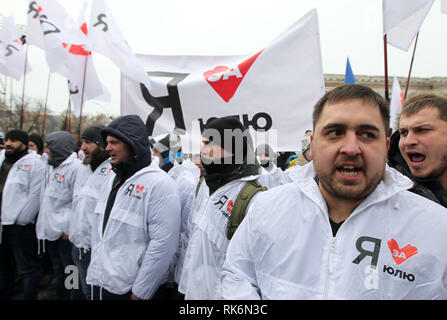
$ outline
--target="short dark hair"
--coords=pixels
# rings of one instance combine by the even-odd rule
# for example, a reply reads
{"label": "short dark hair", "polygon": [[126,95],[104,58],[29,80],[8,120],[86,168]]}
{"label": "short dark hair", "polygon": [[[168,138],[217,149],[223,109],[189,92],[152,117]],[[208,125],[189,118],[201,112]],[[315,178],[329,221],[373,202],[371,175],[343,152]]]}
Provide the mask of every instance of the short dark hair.
{"label": "short dark hair", "polygon": [[431,93],[422,94],[416,95],[412,97],[407,101],[405,101],[401,115],[405,115],[408,116],[413,115],[423,109],[428,108],[433,108],[438,109],[440,115],[440,119],[447,121],[447,98],[437,94]]}
{"label": "short dark hair", "polygon": [[348,100],[359,99],[363,100],[366,103],[376,104],[379,108],[384,125],[386,135],[388,136],[390,119],[389,104],[382,96],[370,88],[362,85],[354,84],[350,84],[337,87],[332,90],[327,92],[316,104],[314,107],[313,116],[313,128],[315,131],[315,126],[320,117],[324,107],[328,104],[333,104]]}

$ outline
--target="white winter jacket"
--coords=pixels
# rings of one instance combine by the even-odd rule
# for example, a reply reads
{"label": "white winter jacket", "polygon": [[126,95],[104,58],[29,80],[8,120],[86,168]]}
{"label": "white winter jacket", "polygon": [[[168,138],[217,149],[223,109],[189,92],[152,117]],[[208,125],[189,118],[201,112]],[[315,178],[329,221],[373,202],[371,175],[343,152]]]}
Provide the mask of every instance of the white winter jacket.
{"label": "white winter jacket", "polygon": [[[40,198],[40,191],[42,183],[44,179],[45,169],[45,165],[37,154],[32,152],[29,152],[14,163],[9,172],[5,183],[2,195],[1,220],[1,225],[8,225],[19,224],[24,225],[35,222],[36,216],[39,210]],[[5,158],[3,151],[0,156],[0,168]]]}
{"label": "white winter jacket", "polygon": [[326,203],[314,179],[315,175],[313,164],[308,164],[296,182],[278,187],[263,193],[254,201],[247,216],[237,230],[229,246],[223,273],[223,295],[227,299],[447,299],[447,209],[407,190],[412,186],[412,182],[392,168],[386,167],[384,178],[373,192],[366,198],[342,224],[335,237],[333,237]]}
{"label": "white winter jacket", "polygon": [[273,163],[271,163],[268,168],[261,167],[261,175],[264,176],[264,175],[271,176],[271,181],[269,186],[268,184],[268,188],[270,189],[277,186],[287,183],[292,182],[292,181],[288,175],[286,175],[284,171],[283,171],[279,168]]}
{"label": "white winter jacket", "polygon": [[72,205],[75,181],[78,173],[78,169],[82,166],[81,161],[77,158],[76,153],[72,153],[71,155],[55,168],[49,165],[46,166],[45,180],[42,187],[40,207],[36,227],[37,239],[54,241],[58,239],[64,234],[68,234],[69,226],[69,218],[72,211]]}
{"label": "white winter jacket", "polygon": [[[227,237],[227,227],[229,218],[236,198],[240,191],[247,181],[256,179],[260,176],[249,176],[229,182],[217,190],[210,196],[205,181],[200,187],[191,220],[189,242],[186,252],[178,290],[185,295],[185,299],[222,299],[221,281],[220,276],[225,258],[229,241]],[[250,204],[258,196],[259,192],[251,199]]]}
{"label": "white winter jacket", "polygon": [[194,178],[195,183],[197,183],[199,181],[201,172],[200,173],[200,169],[189,159],[184,159],[181,165],[190,172],[191,172]]}
{"label": "white winter jacket", "polygon": [[119,189],[105,229],[103,234],[103,220],[108,198],[111,191],[115,173],[111,173],[104,187],[101,191],[95,210],[95,216],[93,222],[91,260],[87,273],[87,284],[102,287],[115,294],[125,294],[131,291],[141,299],[150,299],[159,287],[168,280],[168,267],[178,246],[180,223],[180,201],[175,181],[159,168],[151,165],[140,170],[131,177],[127,179]]}
{"label": "white winter jacket", "polygon": [[182,254],[182,247],[186,249],[187,246],[186,231],[188,223],[188,218],[193,208],[195,198],[195,194],[197,182],[191,171],[182,164],[175,163],[173,167],[169,170],[168,175],[173,178],[176,182],[179,192],[181,204],[181,215],[180,238],[177,250],[171,263],[169,281],[179,284],[181,271],[184,259],[184,254]]}
{"label": "white winter jacket", "polygon": [[101,189],[107,182],[109,175],[112,171],[110,161],[110,159],[103,161],[92,173],[90,165],[84,165],[82,166],[84,174],[80,171],[76,180],[72,206],[72,214],[70,215],[69,228],[69,233],[68,233],[70,242],[78,248],[89,249],[91,248],[92,221],[94,217],[94,214],[97,201],[100,195]]}

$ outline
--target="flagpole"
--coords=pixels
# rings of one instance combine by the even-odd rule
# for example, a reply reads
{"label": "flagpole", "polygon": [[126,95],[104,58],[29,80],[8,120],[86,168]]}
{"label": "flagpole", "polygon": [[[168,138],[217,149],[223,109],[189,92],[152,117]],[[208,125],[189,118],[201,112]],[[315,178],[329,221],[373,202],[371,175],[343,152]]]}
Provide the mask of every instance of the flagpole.
{"label": "flagpole", "polygon": [[10,81],[10,128],[9,128],[10,130],[13,129],[13,108],[12,104],[13,96],[13,80],[11,76]]}
{"label": "flagpole", "polygon": [[85,86],[86,78],[86,72],[88,60],[88,55],[86,55],[85,58],[84,71],[83,80],[81,97],[80,114],[78,132],[78,147],[80,143],[81,132],[82,122],[82,115],[84,99]]}
{"label": "flagpole", "polygon": [[419,33],[419,31],[416,36],[412,57],[410,65],[409,72],[407,80],[405,92],[404,96],[404,100],[406,99],[408,88],[409,88],[410,78],[411,73],[414,59],[416,47],[418,39]]}
{"label": "flagpole", "polygon": [[383,38],[384,42],[384,58],[385,80],[384,78],[385,86],[385,99],[388,101],[390,101],[389,97],[388,84],[388,73],[387,54],[387,35],[385,34]]}
{"label": "flagpole", "polygon": [[24,114],[24,95],[25,91],[26,75],[27,66],[28,54],[28,44],[26,44],[26,50],[25,57],[24,70],[23,85],[22,98],[22,102],[20,116],[20,129],[23,130]]}
{"label": "flagpole", "polygon": [[71,102],[69,98],[68,109],[67,111],[68,115],[68,132],[72,133],[71,132]]}
{"label": "flagpole", "polygon": [[64,122],[64,131],[67,131],[68,117],[68,115],[70,107],[70,97],[69,95],[68,101],[66,113],[66,116]]}
{"label": "flagpole", "polygon": [[47,108],[47,104],[49,92],[49,88],[50,82],[51,71],[49,71],[48,79],[47,84],[47,88],[45,101],[44,110],[43,120],[42,129],[42,137],[45,137],[46,122]]}

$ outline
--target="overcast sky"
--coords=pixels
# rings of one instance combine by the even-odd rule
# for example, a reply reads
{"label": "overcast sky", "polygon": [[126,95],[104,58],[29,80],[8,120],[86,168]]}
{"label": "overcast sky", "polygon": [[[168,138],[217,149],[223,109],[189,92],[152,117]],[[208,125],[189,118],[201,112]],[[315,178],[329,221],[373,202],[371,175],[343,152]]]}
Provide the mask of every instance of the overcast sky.
{"label": "overcast sky", "polygon": [[[224,1],[208,0],[108,0],[109,5],[129,45],[135,53],[173,55],[213,55],[246,54],[258,51],[267,45],[292,24],[314,7],[318,12],[323,68],[324,73],[333,73],[344,74],[348,55],[355,75],[368,75],[383,76],[382,0],[274,0],[228,0]],[[447,16],[440,11],[440,0],[436,0],[420,31],[412,73],[413,77],[447,77]],[[114,116],[119,115],[120,92],[120,74],[118,69],[106,58],[96,54],[94,61],[99,76],[111,93],[112,99],[111,103],[88,101],[84,106],[84,112],[99,112]],[[29,62],[33,70],[26,78],[25,96],[44,99],[47,87],[48,69],[43,51],[30,45],[29,52]],[[68,98],[66,79],[52,73],[50,80],[50,87],[48,105],[53,111],[60,112],[66,109]],[[407,53],[388,45],[388,76],[407,76],[409,68],[413,45]],[[0,13],[6,16],[13,15],[17,24],[26,24],[26,16],[28,0],[0,0]],[[77,18],[82,0],[58,0],[72,16]],[[13,81],[13,94],[22,95],[23,81]],[[7,99],[10,93],[10,82],[8,79]],[[1,82],[6,81],[2,75]]]}

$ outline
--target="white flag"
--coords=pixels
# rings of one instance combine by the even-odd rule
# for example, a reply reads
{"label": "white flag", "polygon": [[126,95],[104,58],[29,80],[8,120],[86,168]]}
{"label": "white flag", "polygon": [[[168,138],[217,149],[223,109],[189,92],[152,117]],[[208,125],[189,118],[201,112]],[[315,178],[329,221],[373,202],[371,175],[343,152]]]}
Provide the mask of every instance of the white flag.
{"label": "white flag", "polygon": [[30,0],[28,5],[27,28],[27,39],[28,43],[36,46],[44,50],[47,62],[52,72],[58,72],[63,65],[67,55],[66,44],[84,44],[86,40],[78,26],[61,5],[56,0]]}
{"label": "white flag", "polygon": [[403,102],[403,98],[400,86],[398,81],[396,77],[394,77],[394,80],[392,90],[390,105],[390,126],[393,132],[398,129],[397,125],[400,113],[401,113],[402,109]]}
{"label": "white flag", "polygon": [[128,46],[109,8],[104,0],[93,0],[91,14],[88,36],[92,43],[93,47],[93,51],[97,52],[107,57],[113,61],[124,75],[136,81],[143,83],[148,88],[150,88],[150,82],[149,77],[145,71],[142,63],[137,58]]}
{"label": "white flag", "polygon": [[[3,18],[3,25],[0,31],[0,37],[1,47],[0,53],[4,71],[6,71],[6,75],[10,76],[19,81],[23,74],[24,76],[26,55],[21,38],[23,34],[16,25],[13,16]],[[26,73],[28,73],[32,70],[29,62],[27,62]]]}
{"label": "white flag", "polygon": [[383,33],[387,35],[387,43],[396,47],[407,52],[410,47],[433,4],[434,0],[383,0]]}
{"label": "white flag", "polygon": [[445,14],[447,14],[447,0],[442,0],[441,3],[441,12]]}
{"label": "white flag", "polygon": [[63,67],[57,72],[68,79],[68,86],[70,93],[70,97],[73,104],[73,114],[77,117],[79,117],[82,105],[87,101],[93,99],[104,101],[110,101],[110,94],[107,89],[103,86],[96,72],[92,58],[92,52],[86,49],[88,41],[87,36],[88,32],[86,23],[84,18],[85,5],[82,9],[78,20],[79,30],[81,30],[83,35],[82,44],[72,44],[64,43],[63,45],[68,53],[64,62]]}
{"label": "white flag", "polygon": [[186,132],[181,138],[183,151],[187,153],[200,151],[201,132],[206,123],[217,117],[234,115],[248,128],[256,144],[267,143],[279,151],[290,151],[300,149],[300,138],[307,129],[312,129],[312,114],[314,104],[325,92],[322,66],[317,11],[313,9],[283,33],[267,47],[249,55],[231,56],[169,56],[139,55],[151,77],[152,89],[147,89],[122,74],[121,89],[121,114],[138,114],[146,123],[150,136],[156,136],[165,132]]}

